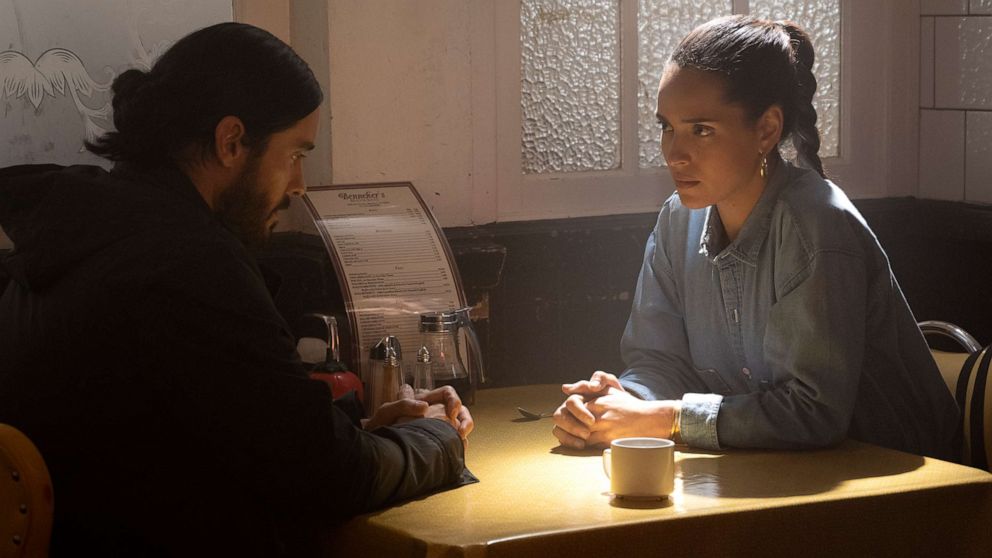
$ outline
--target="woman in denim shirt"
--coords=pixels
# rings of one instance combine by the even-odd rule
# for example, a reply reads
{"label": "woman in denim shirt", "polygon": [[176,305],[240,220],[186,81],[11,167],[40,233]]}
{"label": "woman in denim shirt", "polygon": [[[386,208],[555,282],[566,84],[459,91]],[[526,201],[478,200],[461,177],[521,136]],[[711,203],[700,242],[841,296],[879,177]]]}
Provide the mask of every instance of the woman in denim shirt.
{"label": "woman in denim shirt", "polygon": [[[627,368],[620,377],[597,371],[590,380],[562,386],[569,399],[556,411],[554,433],[563,445],[577,448],[600,446],[625,435],[669,437],[698,448],[811,448],[832,445],[848,437],[896,449],[948,459],[957,458],[958,409],[938,370],[876,238],[845,194],[826,178],[818,152],[820,141],[812,102],[816,84],[811,69],[815,55],[808,35],[794,24],[734,16],[714,20],[695,29],[679,44],[660,81],[657,115],[662,128],[662,149],[677,190],[664,204],[646,250],[631,313],[620,347]],[[780,139],[791,137],[799,156],[796,166],[780,157]]]}

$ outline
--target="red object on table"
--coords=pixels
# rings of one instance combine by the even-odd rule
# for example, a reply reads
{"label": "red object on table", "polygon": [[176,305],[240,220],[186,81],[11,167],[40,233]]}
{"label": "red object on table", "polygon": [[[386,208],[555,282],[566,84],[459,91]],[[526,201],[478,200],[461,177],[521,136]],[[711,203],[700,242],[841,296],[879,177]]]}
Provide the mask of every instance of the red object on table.
{"label": "red object on table", "polygon": [[331,388],[333,398],[336,399],[342,397],[350,391],[354,390],[360,402],[364,400],[364,391],[362,382],[357,375],[346,369],[342,362],[336,361],[329,361],[322,364],[310,373],[310,378],[326,382]]}
{"label": "red object on table", "polygon": [[331,388],[333,398],[337,399],[352,391],[356,391],[356,397],[364,403],[364,392],[363,383],[357,375],[347,369],[346,365],[340,360],[338,328],[336,318],[330,315],[318,313],[307,314],[307,317],[318,318],[326,325],[327,341],[325,360],[310,372],[310,378],[326,382]]}

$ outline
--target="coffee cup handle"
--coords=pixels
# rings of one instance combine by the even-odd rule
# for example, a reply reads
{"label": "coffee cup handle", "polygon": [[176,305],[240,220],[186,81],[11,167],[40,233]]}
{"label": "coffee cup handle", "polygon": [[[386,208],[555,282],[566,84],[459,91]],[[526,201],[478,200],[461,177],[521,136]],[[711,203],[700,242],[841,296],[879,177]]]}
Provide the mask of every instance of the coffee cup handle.
{"label": "coffee cup handle", "polygon": [[603,468],[604,472],[608,478],[611,478],[611,450],[612,449],[608,448],[603,451],[602,457],[603,459]]}

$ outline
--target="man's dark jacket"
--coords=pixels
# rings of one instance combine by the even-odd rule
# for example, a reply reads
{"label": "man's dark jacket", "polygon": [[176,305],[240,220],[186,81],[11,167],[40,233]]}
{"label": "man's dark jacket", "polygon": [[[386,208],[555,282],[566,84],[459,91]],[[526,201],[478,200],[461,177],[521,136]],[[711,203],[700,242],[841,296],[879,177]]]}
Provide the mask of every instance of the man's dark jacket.
{"label": "man's dark jacket", "polygon": [[16,246],[1,262],[11,280],[0,298],[0,421],[21,429],[39,446],[53,477],[56,513],[52,555],[280,555],[312,550],[321,529],[349,516],[458,482],[464,468],[463,447],[454,427],[431,418],[365,433],[334,403],[326,383],[307,379],[285,320],[278,314],[252,255],[215,217],[187,177],[174,167],[144,173],[118,166],[111,174],[95,167],[17,166],[0,171],[0,224]]}

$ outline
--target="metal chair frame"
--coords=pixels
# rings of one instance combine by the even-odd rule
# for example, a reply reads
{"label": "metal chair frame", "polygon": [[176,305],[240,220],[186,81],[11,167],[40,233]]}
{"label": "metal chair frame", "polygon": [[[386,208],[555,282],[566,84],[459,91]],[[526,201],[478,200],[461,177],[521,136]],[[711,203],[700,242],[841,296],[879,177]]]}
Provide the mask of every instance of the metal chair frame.
{"label": "metal chair frame", "polygon": [[982,347],[975,338],[962,328],[950,322],[936,320],[920,321],[919,326],[924,335],[931,334],[941,335],[954,340],[967,350],[969,354],[982,350]]}
{"label": "metal chair frame", "polygon": [[976,339],[959,326],[945,321],[925,321],[918,324],[924,335],[932,334],[950,338],[957,342],[968,353],[949,353],[933,349],[931,351],[945,381],[961,408],[962,430],[962,463],[988,470],[992,457],[992,427],[990,423],[989,414],[992,410],[989,406],[987,388],[991,346],[983,349]]}

